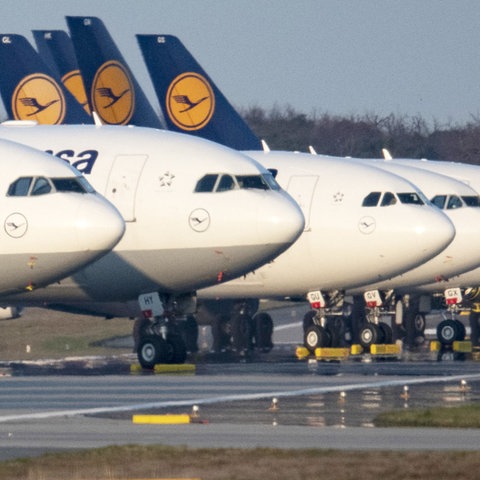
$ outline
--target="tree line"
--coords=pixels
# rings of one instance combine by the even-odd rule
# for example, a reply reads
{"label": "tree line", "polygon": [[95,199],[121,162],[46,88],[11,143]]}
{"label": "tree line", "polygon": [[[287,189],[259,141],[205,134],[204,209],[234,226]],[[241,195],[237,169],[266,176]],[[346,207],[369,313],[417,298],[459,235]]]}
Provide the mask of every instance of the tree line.
{"label": "tree line", "polygon": [[463,125],[452,124],[444,125],[435,122],[430,126],[426,120],[419,116],[401,116],[393,114],[382,116],[372,113],[360,115],[340,116],[327,113],[316,113],[307,115],[287,106],[282,108],[276,107],[268,111],[256,106],[241,110],[242,116],[259,138],[265,139],[272,150],[296,150],[306,152],[311,145],[319,154],[368,158],[377,158],[382,156],[382,149],[387,148],[395,158],[425,158],[433,160],[449,160],[475,164],[480,164],[480,119],[474,117]]}

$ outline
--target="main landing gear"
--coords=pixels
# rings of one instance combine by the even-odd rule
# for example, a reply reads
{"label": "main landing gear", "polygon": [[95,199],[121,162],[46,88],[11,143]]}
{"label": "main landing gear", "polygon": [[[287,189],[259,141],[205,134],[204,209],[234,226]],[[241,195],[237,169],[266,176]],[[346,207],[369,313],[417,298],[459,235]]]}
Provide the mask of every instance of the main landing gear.
{"label": "main landing gear", "polygon": [[[359,295],[348,297],[339,292],[331,293],[324,297],[320,291],[309,292],[307,297],[313,309],[304,316],[303,324],[304,330],[304,346],[312,353],[318,348],[340,348],[359,343],[367,351],[373,344],[390,344],[399,339],[412,346],[420,344],[424,342],[425,317],[422,309],[426,308],[418,297],[409,296],[395,297],[392,292],[388,292],[383,299],[378,291],[367,291],[363,296]],[[389,322],[384,320],[389,317]]]}
{"label": "main landing gear", "polygon": [[204,300],[200,301],[196,317],[199,325],[210,325],[213,338],[212,350],[216,353],[232,353],[243,357],[255,349],[261,352],[269,352],[273,347],[273,322],[271,316],[264,312],[258,312],[259,304],[258,299],[244,299],[236,300],[232,299],[210,300]]}

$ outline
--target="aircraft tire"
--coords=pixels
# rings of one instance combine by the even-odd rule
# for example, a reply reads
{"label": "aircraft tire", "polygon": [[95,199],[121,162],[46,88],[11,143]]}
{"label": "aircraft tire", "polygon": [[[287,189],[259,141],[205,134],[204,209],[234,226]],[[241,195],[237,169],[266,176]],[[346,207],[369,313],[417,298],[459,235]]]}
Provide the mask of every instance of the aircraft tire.
{"label": "aircraft tire", "polygon": [[359,341],[362,347],[369,349],[371,345],[379,343],[381,335],[378,326],[370,323],[362,327],[359,334]]}
{"label": "aircraft tire", "polygon": [[310,352],[314,353],[315,349],[330,346],[331,341],[330,334],[322,326],[313,325],[308,328],[304,335],[304,345]]}
{"label": "aircraft tire", "polygon": [[166,344],[167,342],[168,348],[167,363],[172,364],[182,364],[186,362],[187,352],[186,345],[183,339],[180,335],[172,334],[167,336]]}
{"label": "aircraft tire", "polygon": [[217,314],[213,319],[211,325],[211,330],[213,338],[213,351],[218,353],[223,351],[230,347],[230,343],[232,334],[232,326],[231,322],[227,316],[223,314]]}
{"label": "aircraft tire", "polygon": [[140,339],[137,351],[137,355],[139,362],[144,369],[153,369],[156,364],[166,363],[168,355],[168,346],[164,339],[155,335],[148,335]]}
{"label": "aircraft tire", "polygon": [[272,337],[273,333],[273,321],[270,315],[266,313],[258,313],[253,319],[253,323],[255,328],[254,333],[255,346],[260,350],[266,353],[270,351],[273,347]]}
{"label": "aircraft tire", "polygon": [[237,314],[232,317],[232,333],[233,347],[237,352],[241,352],[247,350],[250,344],[251,319],[248,315],[242,314]]}
{"label": "aircraft tire", "polygon": [[380,322],[378,325],[378,328],[380,332],[380,336],[382,339],[381,343],[387,344],[391,344],[393,341],[393,332],[392,328],[388,324],[384,322]]}
{"label": "aircraft tire", "polygon": [[465,337],[465,328],[461,322],[455,320],[447,319],[439,323],[437,327],[437,338],[439,342],[443,345],[451,345],[454,341],[459,340],[463,340]]}
{"label": "aircraft tire", "polygon": [[194,353],[198,351],[198,325],[196,320],[193,315],[187,315],[183,328],[184,339],[187,351]]}

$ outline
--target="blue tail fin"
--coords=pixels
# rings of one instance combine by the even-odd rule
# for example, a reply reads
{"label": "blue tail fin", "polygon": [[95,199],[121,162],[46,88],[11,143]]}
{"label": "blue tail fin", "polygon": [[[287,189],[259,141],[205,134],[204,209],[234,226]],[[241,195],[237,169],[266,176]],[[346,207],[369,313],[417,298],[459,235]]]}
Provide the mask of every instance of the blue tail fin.
{"label": "blue tail fin", "polygon": [[24,36],[12,34],[1,35],[0,48],[0,92],[9,118],[19,120],[34,120],[41,124],[59,124],[64,123],[77,124],[92,123],[92,119],[81,107],[69,91],[64,88],[59,78],[40,57]]}
{"label": "blue tail fin", "polygon": [[159,116],[155,114],[143,91],[131,72],[113,40],[101,20],[95,17],[78,17],[66,16],[67,22],[91,107],[99,116],[103,123],[119,125],[138,125],[156,128],[162,128]]}
{"label": "blue tail fin", "polygon": [[177,37],[169,35],[137,35],[137,39],[150,75],[167,124],[169,129],[192,134],[212,140],[238,150],[260,150],[262,145],[260,141],[188,51]]}
{"label": "blue tail fin", "polygon": [[90,114],[89,102],[87,98],[82,76],[81,76],[72,42],[69,36],[65,31],[59,30],[36,30],[32,31],[39,54],[47,64],[53,67],[64,85],[82,106],[87,113]]}

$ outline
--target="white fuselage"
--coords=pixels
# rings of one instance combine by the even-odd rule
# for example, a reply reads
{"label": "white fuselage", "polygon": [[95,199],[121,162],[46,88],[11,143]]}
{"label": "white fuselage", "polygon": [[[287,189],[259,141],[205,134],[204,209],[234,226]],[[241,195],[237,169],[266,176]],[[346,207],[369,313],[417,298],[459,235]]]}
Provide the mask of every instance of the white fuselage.
{"label": "white fuselage", "polygon": [[[448,176],[464,183],[480,194],[480,166],[448,161],[438,161],[410,159],[396,159],[391,161],[394,165],[411,166],[433,172]],[[442,292],[446,289],[455,287],[468,288],[475,288],[480,286],[480,268],[477,267],[453,277],[449,278],[448,282],[435,282],[429,283],[416,287],[416,290],[427,293],[433,293]],[[478,244],[478,236],[464,251],[465,257],[472,256],[471,250]]]}
{"label": "white fuselage", "polygon": [[[480,210],[478,193],[465,184],[447,176],[413,167],[382,160],[376,160],[354,159],[364,164],[371,165],[402,176],[413,183],[450,218],[455,227],[456,234],[454,240],[443,250],[430,260],[409,271],[390,279],[367,286],[367,290],[388,290],[392,289],[398,292],[411,291],[412,287],[426,283],[437,282],[439,290],[444,290],[449,280],[460,274],[480,265],[480,244],[476,240],[480,234]],[[475,206],[468,206],[471,202]]]}
{"label": "white fuselage", "polygon": [[78,172],[65,163],[42,152],[23,145],[0,139],[0,194],[3,198],[0,203],[0,219],[2,226],[0,230],[0,297],[23,291],[27,297],[35,294],[35,289],[57,281],[96,260],[113,248],[121,238],[125,229],[123,218],[115,208],[88,185],[83,191],[83,179]]}
{"label": "white fuselage", "polygon": [[361,205],[371,192],[391,192],[395,193],[416,192],[416,187],[403,178],[378,169],[346,160],[317,157],[305,154],[285,152],[247,152],[267,168],[278,170],[277,181],[300,203],[306,219],[306,228],[299,240],[292,247],[273,262],[242,278],[201,291],[199,295],[205,298],[295,296],[304,295],[311,290],[342,290],[386,279],[415,267],[433,257],[450,243],[454,236],[454,228],[446,216],[439,210],[429,205],[404,204],[398,201],[396,205],[369,207]]}
{"label": "white fuselage", "polygon": [[0,137],[14,139],[52,153],[68,161],[82,171],[97,190],[105,195],[122,213],[127,225],[124,237],[111,253],[82,271],[29,297],[44,302],[133,301],[140,294],[153,291],[176,294],[188,292],[242,275],[276,257],[294,242],[303,229],[304,218],[296,203],[283,190],[247,188],[234,188],[216,192],[195,191],[200,180],[207,174],[229,174],[233,177],[270,175],[267,171],[242,154],[207,141],[180,134],[144,128],[72,126],[1,126]]}

